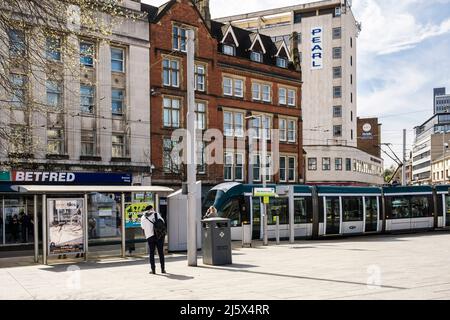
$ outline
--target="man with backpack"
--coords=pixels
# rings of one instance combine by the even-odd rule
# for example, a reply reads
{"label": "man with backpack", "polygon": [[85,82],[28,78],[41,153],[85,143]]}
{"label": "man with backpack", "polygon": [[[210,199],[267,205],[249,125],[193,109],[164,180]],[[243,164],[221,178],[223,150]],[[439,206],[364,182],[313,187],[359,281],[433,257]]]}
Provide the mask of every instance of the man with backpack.
{"label": "man with backpack", "polygon": [[148,242],[149,247],[150,251],[150,257],[151,273],[156,275],[155,258],[155,247],[157,248],[161,266],[161,272],[166,273],[165,269],[164,250],[164,243],[166,232],[166,228],[165,223],[163,219],[160,214],[155,211],[152,205],[147,206],[143,215],[141,219],[141,227],[144,231],[145,236]]}

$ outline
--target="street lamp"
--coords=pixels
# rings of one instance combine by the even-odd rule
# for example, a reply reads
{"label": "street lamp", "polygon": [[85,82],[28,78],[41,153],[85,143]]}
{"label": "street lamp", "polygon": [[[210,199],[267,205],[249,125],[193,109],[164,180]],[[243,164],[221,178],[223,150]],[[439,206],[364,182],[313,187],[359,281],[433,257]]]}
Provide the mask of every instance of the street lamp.
{"label": "street lamp", "polygon": [[[266,187],[267,153],[267,141],[265,133],[265,130],[263,122],[263,115],[256,116],[252,115],[245,118],[247,120],[251,120],[260,119],[260,126],[258,130],[262,127],[263,129],[262,134],[259,135],[262,140],[262,153],[260,161],[260,165],[264,168],[261,171],[263,188],[267,188]],[[263,245],[266,246],[268,245],[268,222],[267,215],[268,209],[266,203],[263,203],[263,210],[262,214],[263,220]],[[251,163],[252,154],[250,152],[249,157],[249,169],[253,170]],[[250,138],[249,144],[252,145],[253,133]],[[253,148],[248,148],[251,149]]]}

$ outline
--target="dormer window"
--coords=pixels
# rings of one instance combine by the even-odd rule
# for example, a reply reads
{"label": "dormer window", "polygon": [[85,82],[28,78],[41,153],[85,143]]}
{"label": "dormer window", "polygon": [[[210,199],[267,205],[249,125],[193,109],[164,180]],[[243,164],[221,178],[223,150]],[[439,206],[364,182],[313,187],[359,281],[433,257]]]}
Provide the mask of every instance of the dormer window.
{"label": "dormer window", "polygon": [[281,42],[277,43],[278,50],[276,56],[275,54],[276,60],[276,66],[280,67],[281,68],[288,68],[289,56],[289,51],[287,47],[286,43],[284,40]]}
{"label": "dormer window", "polygon": [[251,60],[257,62],[261,62],[259,63],[263,62],[263,56],[261,52],[252,51],[250,56]]}
{"label": "dormer window", "polygon": [[223,44],[222,48],[222,52],[227,55],[234,56],[236,55],[236,48],[234,46],[226,44]]}
{"label": "dormer window", "polygon": [[277,57],[276,61],[276,65],[279,67],[283,68],[287,68],[287,60],[286,58],[278,57]]}

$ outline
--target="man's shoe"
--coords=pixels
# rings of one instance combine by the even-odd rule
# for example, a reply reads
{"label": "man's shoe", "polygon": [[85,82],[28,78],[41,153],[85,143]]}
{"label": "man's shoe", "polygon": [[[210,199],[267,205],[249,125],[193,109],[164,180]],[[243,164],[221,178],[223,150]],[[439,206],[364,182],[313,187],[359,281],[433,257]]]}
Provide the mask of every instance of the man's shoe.
{"label": "man's shoe", "polygon": [[157,271],[153,270],[148,273],[152,274],[156,274],[156,272]]}
{"label": "man's shoe", "polygon": [[161,273],[166,274],[167,273],[165,269],[162,269]]}

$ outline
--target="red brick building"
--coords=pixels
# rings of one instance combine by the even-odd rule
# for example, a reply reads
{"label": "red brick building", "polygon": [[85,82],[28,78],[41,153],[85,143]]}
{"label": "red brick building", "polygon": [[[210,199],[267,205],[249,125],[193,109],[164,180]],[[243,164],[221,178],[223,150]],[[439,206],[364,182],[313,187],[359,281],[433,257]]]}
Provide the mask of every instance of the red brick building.
{"label": "red brick building", "polygon": [[[198,177],[207,187],[226,181],[249,182],[249,160],[253,158],[252,176],[255,183],[261,182],[261,172],[259,167],[261,152],[257,151],[249,156],[250,141],[256,146],[264,135],[267,139],[268,155],[272,155],[273,138],[268,129],[280,129],[279,155],[272,162],[278,161],[281,169],[269,178],[272,183],[300,183],[304,178],[303,164],[301,103],[301,73],[290,60],[288,44],[283,41],[273,42],[269,37],[210,20],[208,1],[197,1],[197,6],[190,0],[173,0],[158,8],[143,4],[142,9],[148,13],[150,24],[150,36],[151,130],[151,160],[154,167],[152,178],[153,183],[161,185],[180,185],[185,178],[183,169],[174,165],[170,152],[173,145],[171,134],[175,129],[186,128],[187,96],[186,65],[186,29],[195,30],[195,68],[197,127],[202,133],[209,129],[219,129],[225,136],[234,138],[234,146],[224,146],[223,164],[199,165]],[[209,141],[198,143],[198,159],[204,163],[206,149]],[[247,138],[246,131],[252,127],[260,138]]]}

